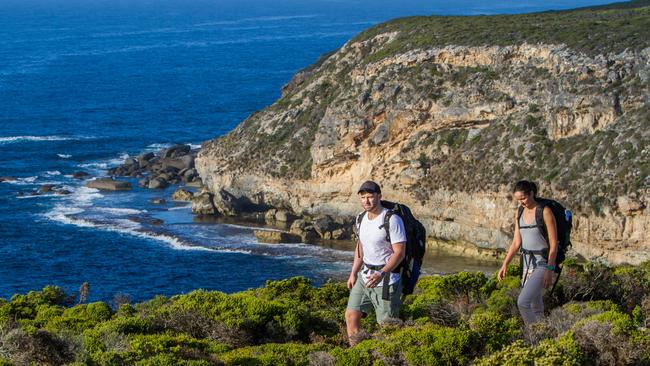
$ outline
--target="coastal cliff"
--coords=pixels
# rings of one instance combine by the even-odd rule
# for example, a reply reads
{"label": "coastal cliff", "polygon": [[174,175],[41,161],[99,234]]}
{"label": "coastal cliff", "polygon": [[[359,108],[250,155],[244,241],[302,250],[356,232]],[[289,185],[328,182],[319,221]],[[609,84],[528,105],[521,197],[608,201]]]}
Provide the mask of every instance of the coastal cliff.
{"label": "coastal cliff", "polygon": [[210,193],[246,202],[252,210],[283,209],[297,216],[351,216],[361,210],[355,192],[361,181],[372,178],[382,184],[384,198],[408,204],[426,227],[434,245],[471,255],[492,256],[505,250],[511,242],[515,204],[509,189],[519,179],[532,179],[540,184],[541,196],[557,198],[574,212],[573,251],[586,258],[612,264],[650,261],[650,214],[647,208],[650,191],[650,7],[649,1],[587,9],[520,15],[465,17],[415,17],[399,19],[370,28],[296,75],[283,89],[282,99],[250,116],[229,134],[204,143],[196,159],[196,169]]}

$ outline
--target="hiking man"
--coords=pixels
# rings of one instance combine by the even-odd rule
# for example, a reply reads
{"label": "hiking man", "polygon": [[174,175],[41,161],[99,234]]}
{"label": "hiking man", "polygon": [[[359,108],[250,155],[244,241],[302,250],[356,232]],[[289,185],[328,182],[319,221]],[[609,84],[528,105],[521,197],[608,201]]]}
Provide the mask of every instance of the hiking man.
{"label": "hiking man", "polygon": [[353,265],[346,285],[351,290],[345,314],[348,338],[351,346],[356,343],[355,336],[360,330],[360,320],[367,314],[371,306],[375,310],[377,322],[381,324],[390,318],[398,318],[401,302],[402,286],[399,273],[393,273],[404,259],[405,253],[406,235],[403,220],[397,215],[391,215],[389,221],[389,237],[384,226],[384,219],[388,209],[383,207],[381,203],[381,190],[379,185],[372,181],[366,181],[359,187],[358,194],[364,210],[356,220],[358,237]]}

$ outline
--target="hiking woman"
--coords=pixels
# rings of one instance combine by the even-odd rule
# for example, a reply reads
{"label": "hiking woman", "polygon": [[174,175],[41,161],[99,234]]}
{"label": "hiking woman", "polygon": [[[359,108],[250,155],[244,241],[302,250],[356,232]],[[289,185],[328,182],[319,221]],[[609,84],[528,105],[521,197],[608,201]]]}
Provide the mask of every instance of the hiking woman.
{"label": "hiking woman", "polygon": [[543,222],[548,234],[548,243],[543,233],[544,227],[537,224],[536,213],[539,203],[536,199],[537,187],[533,182],[523,180],[516,183],[513,192],[515,198],[519,204],[514,216],[515,220],[515,230],[512,244],[498,273],[498,279],[502,280],[506,273],[506,269],[508,264],[520,248],[523,261],[522,290],[518,298],[517,304],[524,323],[530,324],[540,320],[544,315],[544,309],[542,293],[542,288],[548,288],[552,283],[556,264],[557,244],[557,234],[555,218],[549,206],[542,209]]}

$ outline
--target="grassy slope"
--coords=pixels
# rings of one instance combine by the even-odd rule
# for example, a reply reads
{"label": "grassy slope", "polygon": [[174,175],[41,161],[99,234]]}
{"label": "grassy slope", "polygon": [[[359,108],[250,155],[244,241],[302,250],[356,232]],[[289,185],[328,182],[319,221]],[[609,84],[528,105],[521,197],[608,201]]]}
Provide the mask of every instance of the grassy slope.
{"label": "grassy slope", "polygon": [[527,43],[565,44],[571,48],[592,55],[612,52],[618,53],[626,49],[637,50],[650,47],[650,1],[642,0],[625,3],[565,11],[510,15],[480,16],[445,16],[411,17],[398,19],[379,25],[359,34],[353,41],[362,41],[381,33],[399,31],[398,37],[380,52],[371,55],[366,61],[371,62],[395,54],[418,48],[441,47],[448,45],[478,46],[485,45],[513,45]]}
{"label": "grassy slope", "polygon": [[117,312],[102,302],[70,306],[70,299],[59,288],[47,287],[42,291],[13,296],[10,302],[0,299],[0,365],[22,364],[129,365],[408,365],[523,364],[576,365],[593,363],[608,364],[639,364],[650,361],[650,337],[645,327],[650,321],[650,266],[609,268],[596,265],[581,266],[566,262],[563,276],[553,296],[545,299],[551,315],[531,331],[524,332],[515,306],[520,284],[514,267],[502,283],[481,273],[459,273],[445,276],[427,277],[420,280],[417,293],[408,297],[402,309],[402,320],[380,329],[371,315],[364,320],[365,340],[356,347],[348,348],[343,333],[343,317],[348,291],[344,284],[331,283],[319,288],[312,287],[309,281],[300,277],[267,283],[265,287],[227,295],[219,292],[196,291],[170,298],[160,297],[135,305],[123,304]]}

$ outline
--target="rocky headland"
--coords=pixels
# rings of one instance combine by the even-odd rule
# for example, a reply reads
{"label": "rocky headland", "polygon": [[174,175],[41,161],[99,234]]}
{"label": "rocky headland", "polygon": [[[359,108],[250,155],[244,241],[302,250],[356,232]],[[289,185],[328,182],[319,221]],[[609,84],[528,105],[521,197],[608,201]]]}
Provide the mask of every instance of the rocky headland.
{"label": "rocky headland", "polygon": [[515,205],[510,193],[512,183],[523,178],[539,182],[542,196],[557,198],[574,212],[573,251],[585,258],[611,264],[626,263],[637,264],[650,259],[650,216],[647,209],[650,178],[650,90],[650,7],[647,0],[596,8],[534,14],[472,17],[415,17],[399,19],[370,28],[299,73],[283,88],[282,99],[250,116],[229,134],[204,143],[194,163],[205,189],[195,197],[195,213],[231,216],[253,216],[275,222],[289,217],[287,225],[299,232],[300,225],[317,231],[313,224],[324,217],[337,224],[315,234],[332,239],[335,230],[344,238],[351,219],[360,209],[355,192],[361,181],[371,178],[383,184],[384,198],[408,204],[427,227],[431,245],[482,257],[497,257],[510,245]]}

